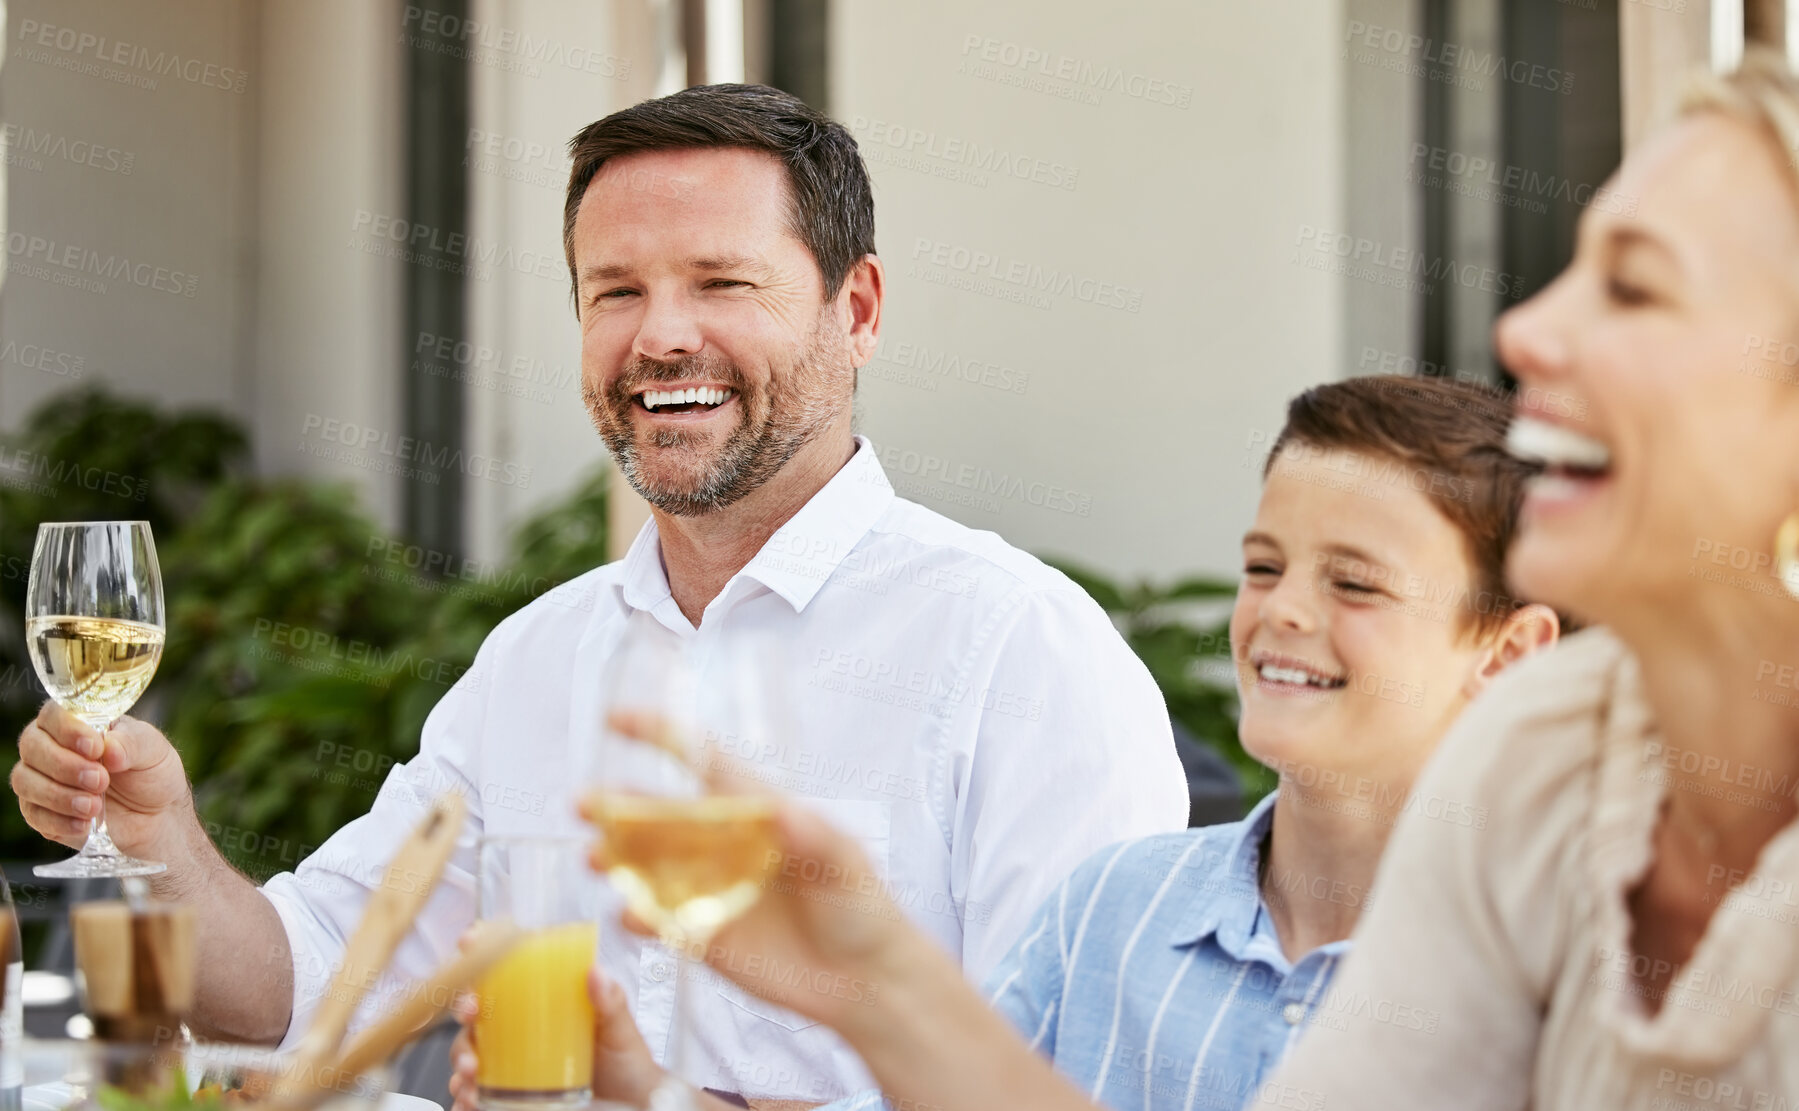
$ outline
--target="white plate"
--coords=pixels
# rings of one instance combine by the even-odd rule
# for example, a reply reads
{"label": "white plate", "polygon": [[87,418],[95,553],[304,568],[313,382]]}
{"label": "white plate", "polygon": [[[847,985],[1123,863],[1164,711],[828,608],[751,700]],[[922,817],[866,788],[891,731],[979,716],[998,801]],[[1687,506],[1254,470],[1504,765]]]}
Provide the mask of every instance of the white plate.
{"label": "white plate", "polygon": [[[22,1092],[23,1111],[64,1111],[75,1099],[74,1091],[68,1084],[60,1082],[26,1086]],[[425,1098],[397,1093],[387,1093],[379,1104],[379,1111],[443,1111],[438,1104]]]}

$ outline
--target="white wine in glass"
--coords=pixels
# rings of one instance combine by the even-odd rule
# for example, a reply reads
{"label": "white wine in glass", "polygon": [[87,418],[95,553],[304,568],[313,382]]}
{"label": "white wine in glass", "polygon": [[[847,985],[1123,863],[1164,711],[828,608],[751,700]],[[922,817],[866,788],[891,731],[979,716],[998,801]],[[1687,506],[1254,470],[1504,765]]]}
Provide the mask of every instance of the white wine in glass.
{"label": "white wine in glass", "polygon": [[[137,702],[155,673],[164,643],[163,597],[159,569],[149,523],[139,522],[43,523],[39,527],[28,586],[26,614],[27,648],[41,682],[54,701],[102,735]],[[109,838],[103,810],[91,820],[87,840],[78,856],[35,868],[36,874],[49,877],[118,877],[157,874],[167,869],[165,864],[138,860],[124,855]]]}
{"label": "white wine in glass", "polygon": [[756,903],[772,861],[779,859],[772,800],[747,796],[713,796],[674,799],[607,793],[595,799],[595,819],[606,841],[609,877],[624,896],[631,911],[674,948],[705,946],[716,932]]}

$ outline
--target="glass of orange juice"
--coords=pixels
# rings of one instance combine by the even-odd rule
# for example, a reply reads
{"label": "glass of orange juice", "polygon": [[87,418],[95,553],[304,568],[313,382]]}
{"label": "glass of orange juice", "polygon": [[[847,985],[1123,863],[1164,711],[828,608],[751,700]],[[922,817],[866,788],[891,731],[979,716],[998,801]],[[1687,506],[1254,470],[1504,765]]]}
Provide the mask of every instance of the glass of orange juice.
{"label": "glass of orange juice", "polygon": [[509,920],[530,932],[479,983],[475,1037],[479,1102],[483,1108],[547,1109],[586,1104],[590,1098],[594,1017],[586,980],[596,957],[599,883],[586,864],[586,842],[580,837],[489,837],[480,842],[478,865],[478,914],[484,920]]}

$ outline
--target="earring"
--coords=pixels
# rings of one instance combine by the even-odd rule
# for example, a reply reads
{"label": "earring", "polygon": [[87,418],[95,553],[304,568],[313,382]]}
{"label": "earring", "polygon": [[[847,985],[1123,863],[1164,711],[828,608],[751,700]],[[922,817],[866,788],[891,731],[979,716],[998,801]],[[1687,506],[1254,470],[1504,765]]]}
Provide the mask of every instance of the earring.
{"label": "earring", "polygon": [[1799,510],[1785,519],[1778,531],[1775,542],[1776,573],[1786,589],[1795,599],[1799,599]]}

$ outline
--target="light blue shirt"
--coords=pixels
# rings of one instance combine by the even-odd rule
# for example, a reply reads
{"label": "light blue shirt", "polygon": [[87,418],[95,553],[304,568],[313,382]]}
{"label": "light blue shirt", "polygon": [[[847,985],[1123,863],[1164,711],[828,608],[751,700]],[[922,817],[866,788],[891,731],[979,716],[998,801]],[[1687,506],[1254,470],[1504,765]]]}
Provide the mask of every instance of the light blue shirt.
{"label": "light blue shirt", "polygon": [[[1291,964],[1285,956],[1260,892],[1259,861],[1272,821],[1272,794],[1240,822],[1127,841],[1103,850],[1083,863],[1033,916],[1023,936],[989,978],[989,998],[1031,1045],[1090,1098],[1118,1111],[1237,1111],[1250,1102],[1309,1023],[1337,1021],[1325,1004],[1330,978],[1348,949],[1348,941],[1328,943]],[[1276,888],[1361,904],[1368,895],[1320,877],[1270,877]],[[1263,1092],[1263,1107],[1315,1111],[1323,1106],[1321,1092]],[[838,1111],[882,1106],[876,1093],[834,1105]]]}

